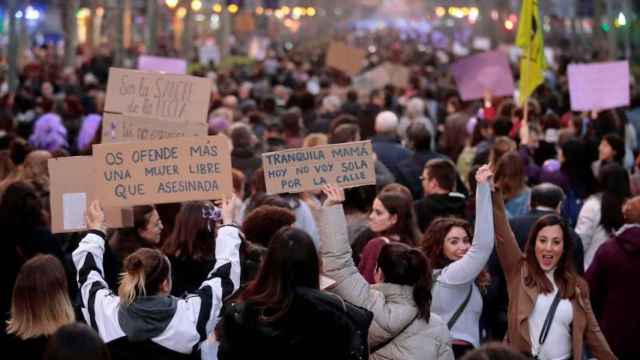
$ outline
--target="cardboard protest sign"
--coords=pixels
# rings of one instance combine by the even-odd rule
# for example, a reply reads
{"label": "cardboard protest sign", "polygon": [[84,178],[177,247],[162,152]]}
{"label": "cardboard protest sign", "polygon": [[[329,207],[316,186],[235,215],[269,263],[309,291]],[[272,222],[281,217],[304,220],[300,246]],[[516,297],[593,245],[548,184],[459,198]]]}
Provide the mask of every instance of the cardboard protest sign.
{"label": "cardboard protest sign", "polygon": [[141,117],[165,121],[184,123],[206,123],[212,87],[210,79],[182,75],[166,74],[116,68],[110,68],[106,94],[105,112],[137,117]]}
{"label": "cardboard protest sign", "polygon": [[569,82],[571,109],[577,111],[604,110],[629,105],[630,101],[630,74],[628,61],[619,61],[615,62],[584,64],[570,64],[567,69]]}
{"label": "cardboard protest sign", "polygon": [[365,73],[353,78],[353,87],[359,92],[366,93],[367,95],[373,90],[382,88],[387,85],[390,81],[389,74],[384,66],[379,66]]}
{"label": "cardboard protest sign", "polygon": [[138,58],[138,70],[153,71],[165,72],[166,73],[183,75],[187,73],[187,62],[185,59],[171,58],[143,55]]}
{"label": "cardboard protest sign", "polygon": [[178,202],[194,200],[207,200],[220,198],[224,195],[231,196],[233,190],[232,185],[230,147],[228,139],[223,136],[210,136],[206,137],[190,137],[161,140],[150,142],[133,142],[117,144],[102,144],[93,146],[93,152],[96,165],[96,182],[97,196],[106,206],[126,206]]}
{"label": "cardboard protest sign", "polygon": [[466,57],[454,63],[451,68],[452,74],[454,77],[462,99],[465,101],[483,98],[486,90],[490,91],[493,96],[512,96],[514,92],[514,83],[513,76],[510,69],[507,57],[503,52],[496,50]]}
{"label": "cardboard protest sign", "polygon": [[209,126],[205,123],[191,123],[181,124],[173,122],[161,121],[143,118],[137,118],[116,114],[104,113],[102,127],[102,143],[118,143],[132,141],[150,141],[182,137],[203,136],[207,136]]}
{"label": "cardboard protest sign", "polygon": [[362,69],[366,54],[365,50],[351,47],[341,42],[332,42],[329,46],[326,57],[326,65],[336,69],[342,71],[348,75],[353,76],[357,74]]}
{"label": "cardboard protest sign", "polygon": [[[82,231],[87,230],[84,215],[91,201],[96,199],[94,178],[95,172],[95,164],[91,156],[78,156],[74,157],[56,158],[47,160],[50,177],[51,228],[53,233],[60,233]],[[133,227],[133,213],[131,208],[123,209],[111,207],[104,207],[105,219],[109,228]]]}
{"label": "cardboard protest sign", "polygon": [[319,189],[326,184],[332,184],[342,187],[353,187],[374,184],[376,183],[374,162],[372,146],[370,141],[362,141],[341,144],[294,149],[275,152],[265,153],[262,156],[266,185],[268,194],[293,193]]}
{"label": "cardboard protest sign", "polygon": [[386,71],[388,75],[390,83],[395,86],[400,88],[404,88],[408,87],[409,83],[410,71],[408,67],[387,62],[382,65]]}

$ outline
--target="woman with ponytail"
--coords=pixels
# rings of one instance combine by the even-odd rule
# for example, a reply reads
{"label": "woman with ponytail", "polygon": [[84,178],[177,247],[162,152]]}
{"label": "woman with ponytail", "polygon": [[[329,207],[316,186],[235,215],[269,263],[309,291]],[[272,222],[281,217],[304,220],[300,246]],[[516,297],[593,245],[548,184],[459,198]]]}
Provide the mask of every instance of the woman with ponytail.
{"label": "woman with ponytail", "polygon": [[172,286],[170,261],[158,249],[142,248],[129,255],[124,261],[122,277],[117,296],[110,291],[103,277],[103,259],[105,244],[104,214],[98,202],[93,202],[87,212],[86,221],[90,230],[73,254],[73,260],[78,273],[78,281],[81,291],[84,317],[108,346],[114,359],[160,358],[165,359],[199,359],[201,344],[212,331],[219,317],[223,301],[238,288],[240,277],[239,255],[240,231],[232,224],[234,200],[222,200],[222,226],[218,228],[214,247],[216,264],[198,290],[185,298],[177,298],[170,295]]}
{"label": "woman with ponytail", "polygon": [[433,312],[441,316],[446,322],[451,334],[453,351],[458,359],[468,351],[480,345],[479,323],[483,305],[483,300],[480,290],[489,284],[489,276],[485,268],[494,247],[494,229],[489,180],[493,174],[486,164],[478,170],[476,176],[477,185],[476,198],[476,224],[472,239],[471,226],[467,221],[455,218],[439,218],[433,221],[427,229],[419,246],[434,268],[433,305]]}
{"label": "woman with ponytail", "polygon": [[318,215],[321,243],[321,253],[325,275],[336,282],[329,290],[350,302],[370,310],[375,315],[369,332],[370,359],[423,359],[452,360],[453,354],[449,341],[449,333],[444,322],[438,315],[431,313],[431,269],[426,257],[417,249],[399,242],[392,242],[383,246],[378,257],[378,266],[374,275],[376,284],[370,285],[358,271],[353,262],[347,234],[346,220],[341,204],[344,200],[344,190],[328,184],[323,190],[327,198]]}

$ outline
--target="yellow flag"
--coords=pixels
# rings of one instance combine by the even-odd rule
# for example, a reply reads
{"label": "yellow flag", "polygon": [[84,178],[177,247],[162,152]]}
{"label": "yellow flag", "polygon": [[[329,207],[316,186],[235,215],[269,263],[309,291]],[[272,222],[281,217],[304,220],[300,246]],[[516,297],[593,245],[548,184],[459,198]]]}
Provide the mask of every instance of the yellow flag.
{"label": "yellow flag", "polygon": [[520,67],[520,102],[522,105],[538,86],[544,82],[544,71],[546,64],[544,55],[543,32],[538,5],[538,0],[523,0],[516,41],[516,45],[523,50]]}

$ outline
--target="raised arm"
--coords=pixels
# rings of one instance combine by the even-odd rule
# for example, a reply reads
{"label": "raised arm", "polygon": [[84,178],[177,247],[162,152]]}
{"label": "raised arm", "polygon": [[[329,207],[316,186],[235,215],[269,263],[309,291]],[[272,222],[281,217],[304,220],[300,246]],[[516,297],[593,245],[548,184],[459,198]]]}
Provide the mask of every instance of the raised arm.
{"label": "raised arm", "polygon": [[495,238],[493,212],[491,204],[491,191],[489,182],[492,174],[487,165],[478,170],[478,185],[476,195],[476,223],[472,245],[464,256],[460,259],[450,264],[443,269],[438,279],[439,282],[457,285],[467,283],[473,281],[484,268],[493,250]]}
{"label": "raised arm", "polygon": [[193,306],[192,310],[197,316],[196,328],[200,335],[200,341],[204,341],[213,330],[219,318],[224,300],[238,289],[240,282],[240,264],[239,251],[241,240],[241,233],[238,227],[233,225],[234,207],[235,202],[233,198],[221,200],[223,224],[218,230],[215,242],[215,265],[194,296],[186,298],[188,305]]}
{"label": "raised arm", "polygon": [[86,219],[87,225],[90,230],[86,236],[81,240],[78,247],[72,254],[73,261],[77,271],[77,279],[82,301],[82,310],[86,320],[98,333],[105,342],[109,341],[122,335],[121,331],[116,327],[108,325],[114,320],[112,318],[119,303],[119,298],[113,295],[104,279],[103,260],[105,246],[106,228],[104,224],[104,214],[98,202],[94,201],[87,210]]}
{"label": "raised arm", "polygon": [[502,195],[498,189],[492,193],[492,197],[494,221],[496,240],[496,250],[499,260],[507,279],[511,278],[510,275],[520,270],[520,266],[523,255],[518,245],[515,237],[506,216],[506,212]]}

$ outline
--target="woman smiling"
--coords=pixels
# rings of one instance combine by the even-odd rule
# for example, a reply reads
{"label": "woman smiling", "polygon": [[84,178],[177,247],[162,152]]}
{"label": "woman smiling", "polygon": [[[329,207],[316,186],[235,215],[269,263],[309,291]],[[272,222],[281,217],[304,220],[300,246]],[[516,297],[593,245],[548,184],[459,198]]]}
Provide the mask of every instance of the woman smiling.
{"label": "woman smiling", "polygon": [[567,359],[582,360],[584,341],[595,357],[601,360],[616,359],[601,331],[590,305],[587,283],[577,274],[572,255],[573,244],[566,225],[560,216],[553,214],[544,216],[535,223],[531,231],[523,254],[518,245],[507,220],[503,199],[500,191],[494,191],[493,202],[497,253],[506,277],[509,297],[507,342],[523,353],[529,354],[538,359]]}

